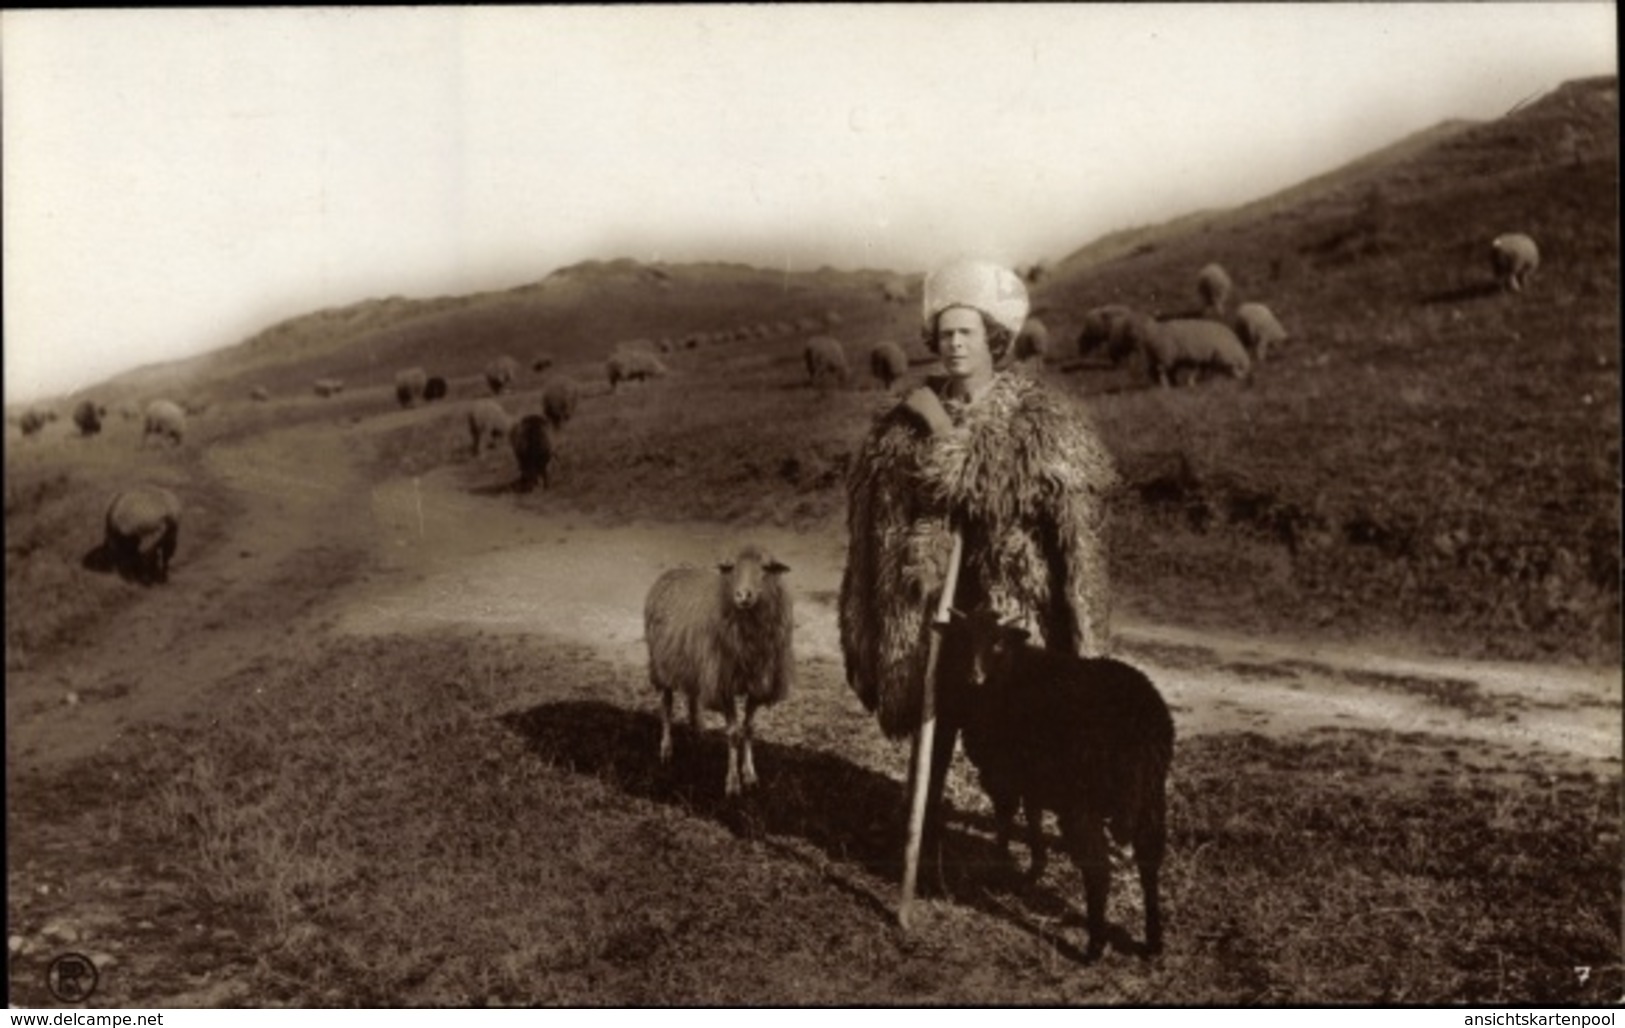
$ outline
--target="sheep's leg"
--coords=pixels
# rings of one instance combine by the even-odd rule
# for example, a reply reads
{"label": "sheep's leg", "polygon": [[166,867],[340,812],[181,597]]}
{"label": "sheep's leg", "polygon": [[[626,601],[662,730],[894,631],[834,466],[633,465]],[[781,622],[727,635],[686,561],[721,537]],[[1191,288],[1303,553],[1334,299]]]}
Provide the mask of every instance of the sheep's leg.
{"label": "sheep's leg", "polygon": [[996,844],[1003,855],[1008,857],[1016,810],[1019,804],[1019,797],[1006,791],[1001,790],[992,796],[996,825]]}
{"label": "sheep's leg", "polygon": [[674,695],[672,689],[661,689],[662,731],[659,752],[659,757],[662,764],[668,764],[671,759],[673,750],[672,733],[672,715],[674,700]]}
{"label": "sheep's leg", "polygon": [[1026,822],[1026,836],[1030,858],[1028,875],[1031,881],[1036,882],[1041,879],[1047,866],[1047,849],[1043,836],[1043,808],[1033,801],[1030,795],[1023,797],[1022,803]]}
{"label": "sheep's leg", "polygon": [[741,727],[738,717],[734,698],[730,696],[724,700],[723,711],[726,723],[726,733],[728,745],[728,764],[725,785],[725,794],[730,797],[738,795],[741,791],[739,756],[741,737]]}
{"label": "sheep's leg", "polygon": [[742,784],[746,787],[752,787],[757,784],[758,778],[753,761],[752,745],[753,731],[753,718],[759,704],[755,696],[747,696],[741,736],[742,760],[740,770]]}
{"label": "sheep's leg", "polygon": [[1106,939],[1106,923],[1105,914],[1110,887],[1110,854],[1104,825],[1098,818],[1072,816],[1063,827],[1063,834],[1068,836],[1068,847],[1082,874],[1085,892],[1087,941],[1086,958],[1093,961],[1103,953]]}
{"label": "sheep's leg", "polygon": [[1134,842],[1135,857],[1139,872],[1145,912],[1146,952],[1150,954],[1160,953],[1162,948],[1162,922],[1160,908],[1159,873],[1166,847],[1165,809],[1162,802],[1152,805],[1146,825],[1137,833]]}

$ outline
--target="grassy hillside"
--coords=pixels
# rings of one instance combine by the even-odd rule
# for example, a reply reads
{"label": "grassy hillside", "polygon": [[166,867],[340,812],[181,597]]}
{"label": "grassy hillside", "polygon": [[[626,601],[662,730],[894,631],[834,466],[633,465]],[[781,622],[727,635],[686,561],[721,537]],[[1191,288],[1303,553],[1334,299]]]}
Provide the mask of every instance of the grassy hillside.
{"label": "grassy hillside", "polygon": [[[1241,298],[1267,301],[1294,336],[1245,389],[1224,383],[1166,393],[1149,390],[1138,372],[1055,362],[1040,372],[1090,404],[1128,479],[1113,567],[1121,605],[1143,615],[1222,628],[1383,638],[1471,655],[1619,659],[1619,386],[1617,86],[1613,78],[1576,82],[1494,123],[1447,123],[1296,188],[1229,212],[1205,213],[1080,250],[1034,291],[1064,359],[1086,308],[1111,301],[1167,313],[1195,306],[1195,270],[1215,259],[1230,269]],[[590,389],[577,420],[561,440],[561,483],[546,499],[610,517],[704,518],[810,524],[842,514],[842,476],[880,395],[866,379],[867,346],[884,337],[904,342],[919,360],[915,304],[884,301],[885,272],[782,273],[730,265],[647,265],[624,260],[580,264],[518,289],[459,298],[374,300],[289,320],[231,348],[172,367],[144,369],[107,384],[110,397],[187,393],[257,420],[374,415],[391,411],[394,371],[415,364],[451,378],[453,402],[486,394],[478,372],[496,354],[512,354],[526,370],[510,410],[532,405],[543,378],[528,369],[542,353]],[[465,457],[459,412],[450,404],[438,415],[404,419],[385,449],[384,466],[403,472]],[[1529,231],[1543,245],[1544,267],[1527,295],[1502,295],[1489,278],[1487,240],[1507,230]],[[608,395],[602,360],[617,343],[634,338],[672,341],[671,378]],[[822,397],[806,386],[800,347],[832,312],[855,369],[849,387]],[[320,376],[344,377],[350,390],[336,401],[316,401],[309,384]],[[274,414],[245,400],[256,385],[272,391]]]}
{"label": "grassy hillside", "polygon": [[[1363,633],[1427,624],[1473,652],[1510,656],[1558,653],[1617,659],[1619,616],[1619,356],[1616,79],[1574,83],[1500,121],[1465,129],[1401,160],[1375,166],[1295,207],[1230,222],[1109,264],[1062,272],[1039,292],[1044,303],[1071,316],[1105,301],[1164,311],[1195,306],[1195,270],[1215,259],[1230,269],[1242,298],[1266,301],[1295,335],[1282,354],[1261,369],[1254,390],[1115,396],[1097,404],[1146,516],[1131,520],[1121,570],[1131,583],[1166,578],[1158,599],[1188,581],[1222,619],[1261,600],[1315,622]],[[1526,296],[1503,294],[1491,282],[1486,241],[1509,230],[1529,231],[1543,245],[1542,273]]]}

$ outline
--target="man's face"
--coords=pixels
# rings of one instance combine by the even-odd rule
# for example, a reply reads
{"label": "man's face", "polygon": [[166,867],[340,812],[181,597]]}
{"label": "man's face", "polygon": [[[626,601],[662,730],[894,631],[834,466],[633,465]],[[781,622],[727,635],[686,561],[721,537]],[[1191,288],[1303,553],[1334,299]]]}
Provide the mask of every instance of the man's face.
{"label": "man's face", "polygon": [[979,311],[966,307],[952,307],[942,312],[938,317],[936,333],[937,348],[946,370],[951,377],[966,381],[990,378],[993,374],[993,358],[988,342],[985,324]]}

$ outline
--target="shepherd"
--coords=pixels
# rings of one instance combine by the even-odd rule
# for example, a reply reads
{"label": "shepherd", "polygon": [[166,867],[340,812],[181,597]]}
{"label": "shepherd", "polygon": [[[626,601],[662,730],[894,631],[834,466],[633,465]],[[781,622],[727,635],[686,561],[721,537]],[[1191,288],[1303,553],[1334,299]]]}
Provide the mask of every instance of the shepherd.
{"label": "shepherd", "polygon": [[1106,541],[1108,503],[1119,481],[1113,460],[1083,408],[1020,370],[1002,367],[1029,312],[1026,288],[1012,270],[990,262],[962,259],[933,272],[925,282],[922,337],[943,368],[901,402],[878,413],[848,476],[848,554],[839,597],[840,636],[848,683],[888,738],[914,740],[909,773],[910,831],[898,917],[906,927],[920,852],[942,873],[942,790],[959,732],[965,728],[969,654],[965,641],[946,634],[948,609],[996,611],[1001,619],[1025,622],[1046,647],[1090,657],[1106,656],[1110,644]]}

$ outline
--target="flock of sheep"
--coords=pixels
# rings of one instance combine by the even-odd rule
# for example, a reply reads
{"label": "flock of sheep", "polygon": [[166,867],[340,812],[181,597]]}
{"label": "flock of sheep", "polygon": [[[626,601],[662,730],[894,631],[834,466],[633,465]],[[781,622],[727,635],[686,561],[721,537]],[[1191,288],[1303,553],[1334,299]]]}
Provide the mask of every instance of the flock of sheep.
{"label": "flock of sheep", "polygon": [[[1090,958],[1103,950],[1112,840],[1133,848],[1144,899],[1146,950],[1156,953],[1163,939],[1157,875],[1166,849],[1166,784],[1175,732],[1166,703],[1146,675],[1126,664],[1036,648],[986,610],[959,616],[972,709],[965,726],[964,747],[994,808],[998,845],[1007,852],[1018,806],[1026,813],[1030,879],[1044,872],[1043,812],[1056,813],[1064,848],[1083,874]],[[662,727],[658,759],[671,761],[674,696],[683,693],[691,734],[699,735],[701,710],[717,711],[726,721],[728,753],[724,792],[731,797],[758,783],[752,750],[755,712],[785,699],[795,682],[792,597],[782,578],[790,569],[760,547],[746,544],[709,569],[677,568],[661,574],[647,593],[643,612],[650,684],[659,697]],[[1197,276],[1201,315],[1160,320],[1120,304],[1088,310],[1077,343],[1081,358],[1100,352],[1115,366],[1139,354],[1154,382],[1166,388],[1212,371],[1243,380],[1289,335],[1266,304],[1247,302],[1228,309],[1235,285],[1222,267],[1209,263]],[[498,399],[519,377],[518,362],[502,356],[483,369],[491,397],[473,401],[466,417],[474,457],[507,441],[519,466],[521,489],[547,485],[555,435],[574,415],[581,391],[571,378],[552,378],[542,390],[540,412],[511,417]],[[105,510],[101,559],[142,584],[166,581],[178,540],[182,503],[167,489],[145,484],[115,494]],[[765,337],[784,331],[810,333],[803,352],[808,379],[818,389],[847,384],[849,370],[842,344],[822,331],[840,323],[834,312],[823,318],[618,346],[604,365],[610,386],[667,373],[659,354],[708,342]],[[1491,265],[1502,288],[1522,293],[1539,265],[1539,250],[1528,235],[1507,234],[1493,240]],[[142,439],[181,443],[187,411],[171,400],[155,400],[145,409]],[[395,395],[402,408],[446,397],[446,380],[413,366],[395,375]],[[881,341],[870,350],[870,373],[889,390],[910,364],[900,345]],[[1047,328],[1034,317],[1017,339],[1015,359],[1045,358],[1050,343]],[[86,399],[73,409],[73,422],[83,436],[98,434],[107,409]],[[20,424],[25,435],[36,432],[56,414],[29,410]],[[331,397],[345,388],[341,379],[323,378],[314,383],[318,396]],[[907,298],[906,289],[889,281],[882,291],[887,303]],[[540,355],[531,368],[545,373],[552,359]],[[269,399],[261,387],[251,397]]]}

